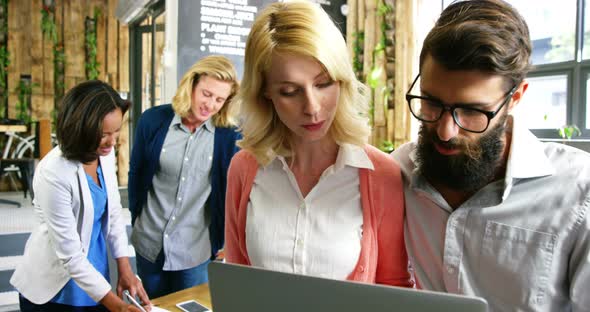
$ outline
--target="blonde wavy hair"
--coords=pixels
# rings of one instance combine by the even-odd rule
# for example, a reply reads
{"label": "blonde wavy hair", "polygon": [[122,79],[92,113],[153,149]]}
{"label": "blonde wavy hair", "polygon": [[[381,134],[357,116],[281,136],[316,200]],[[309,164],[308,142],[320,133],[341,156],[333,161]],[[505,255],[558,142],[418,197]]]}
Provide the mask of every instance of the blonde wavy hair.
{"label": "blonde wavy hair", "polygon": [[186,117],[191,110],[192,102],[192,94],[199,81],[200,77],[207,76],[226,82],[231,83],[232,87],[231,92],[219,112],[212,117],[213,122],[216,127],[231,127],[236,125],[235,117],[237,110],[232,103],[232,99],[239,90],[239,84],[235,67],[229,59],[223,56],[217,55],[211,55],[198,60],[183,76],[172,100],[172,106],[176,114],[182,117]]}
{"label": "blonde wavy hair", "polygon": [[242,87],[234,99],[235,105],[240,107],[240,128],[244,138],[237,144],[242,148],[251,152],[261,165],[266,165],[278,155],[288,157],[292,155],[291,131],[281,122],[271,102],[264,98],[265,74],[270,68],[273,54],[306,56],[314,58],[322,65],[329,77],[340,84],[340,94],[334,120],[327,134],[339,144],[351,144],[362,146],[366,144],[371,131],[368,116],[368,88],[356,79],[344,39],[340,31],[319,5],[301,1],[270,4],[261,11],[255,20],[247,39]]}

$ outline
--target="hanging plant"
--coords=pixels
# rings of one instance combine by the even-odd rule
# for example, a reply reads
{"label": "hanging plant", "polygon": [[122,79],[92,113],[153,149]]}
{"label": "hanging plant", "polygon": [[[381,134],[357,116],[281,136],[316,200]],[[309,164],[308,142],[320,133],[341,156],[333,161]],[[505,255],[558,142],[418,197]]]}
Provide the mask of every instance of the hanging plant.
{"label": "hanging plant", "polygon": [[63,44],[56,44],[54,47],[54,109],[51,114],[52,124],[52,129],[55,129],[57,115],[55,112],[59,110],[60,104],[65,92],[65,65],[66,61]]}
{"label": "hanging plant", "polygon": [[7,36],[8,24],[7,26],[8,4],[8,0],[0,0],[0,44],[6,46]]}
{"label": "hanging plant", "polygon": [[16,118],[22,121],[26,124],[30,123],[32,121],[31,102],[32,89],[39,85],[36,83],[31,83],[31,79],[30,75],[22,75],[19,84],[15,90],[18,96],[18,100],[16,104],[17,114]]}
{"label": "hanging plant", "polygon": [[66,59],[63,45],[57,44],[54,48],[54,84],[55,82],[54,88],[54,92],[56,100],[59,101],[64,94],[65,84],[64,79],[65,81],[65,69]]}
{"label": "hanging plant", "polygon": [[87,79],[92,80],[97,79],[100,73],[99,68],[100,65],[97,61],[97,23],[98,19],[101,15],[100,9],[96,8],[94,9],[94,18],[86,17],[85,24],[85,42],[86,58],[86,62],[85,66]]}
{"label": "hanging plant", "polygon": [[10,63],[10,56],[9,52],[7,48],[7,31],[8,29],[7,24],[8,0],[0,0],[0,120],[5,118],[8,116],[5,116],[8,99],[7,84],[7,68]]}
{"label": "hanging plant", "polygon": [[52,5],[47,5],[43,4],[41,12],[42,16],[41,23],[41,30],[43,35],[47,36],[48,39],[55,44],[57,43],[57,27],[55,21],[55,7]]}
{"label": "hanging plant", "polygon": [[7,68],[10,63],[9,52],[6,48],[6,46],[1,46],[0,49],[0,119],[6,118],[5,114],[7,102]]}
{"label": "hanging plant", "polygon": [[353,34],[354,41],[353,42],[353,68],[357,76],[357,78],[362,79],[363,69],[363,64],[362,60],[363,58],[364,36],[364,32],[360,31]]}

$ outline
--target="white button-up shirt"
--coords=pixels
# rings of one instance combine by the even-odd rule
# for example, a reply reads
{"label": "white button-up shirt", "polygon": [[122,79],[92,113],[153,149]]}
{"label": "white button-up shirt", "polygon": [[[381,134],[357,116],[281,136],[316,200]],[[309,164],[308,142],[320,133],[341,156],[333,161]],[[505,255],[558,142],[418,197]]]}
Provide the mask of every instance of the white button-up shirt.
{"label": "white button-up shirt", "polygon": [[543,144],[525,128],[520,128],[515,119],[505,178],[488,184],[457,208],[453,210],[420,173],[415,164],[415,143],[406,144],[395,151],[394,156],[400,163],[404,179],[406,206],[405,239],[409,257],[412,263],[418,286],[425,289],[484,297],[488,301],[491,311],[590,311],[590,154],[561,144]]}
{"label": "white button-up shirt", "polygon": [[358,168],[374,169],[372,163],[362,148],[350,145],[342,145],[339,150],[336,162],[324,171],[318,182],[304,199],[293,174],[284,158],[278,157],[265,167],[259,167],[251,192],[247,210],[246,233],[246,247],[252,265],[285,272],[337,279],[346,279],[355,267],[360,256],[363,218],[360,194]]}

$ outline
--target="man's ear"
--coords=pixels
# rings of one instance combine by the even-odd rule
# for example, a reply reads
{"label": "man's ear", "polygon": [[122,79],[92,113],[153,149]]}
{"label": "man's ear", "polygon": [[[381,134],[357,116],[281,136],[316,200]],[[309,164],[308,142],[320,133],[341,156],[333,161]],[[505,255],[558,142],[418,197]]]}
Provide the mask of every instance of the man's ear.
{"label": "man's ear", "polygon": [[508,112],[512,111],[516,105],[518,105],[524,95],[524,94],[528,88],[529,84],[527,80],[523,80],[520,84],[519,86],[512,96],[510,103],[509,102]]}

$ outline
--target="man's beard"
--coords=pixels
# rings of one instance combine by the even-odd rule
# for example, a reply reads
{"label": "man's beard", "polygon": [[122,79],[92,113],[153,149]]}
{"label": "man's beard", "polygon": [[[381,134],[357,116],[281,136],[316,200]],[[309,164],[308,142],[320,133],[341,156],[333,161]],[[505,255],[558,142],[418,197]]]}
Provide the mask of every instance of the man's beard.
{"label": "man's beard", "polygon": [[[467,139],[455,137],[447,142],[440,141],[435,129],[429,129],[422,124],[420,129],[417,150],[417,164],[421,173],[432,182],[441,184],[458,191],[474,192],[482,188],[493,180],[499,165],[504,146],[503,137],[505,133],[507,114],[502,114],[496,127],[490,129],[477,141],[471,142]],[[460,149],[460,153],[453,155],[442,155],[435,149],[434,142],[446,148]]]}

